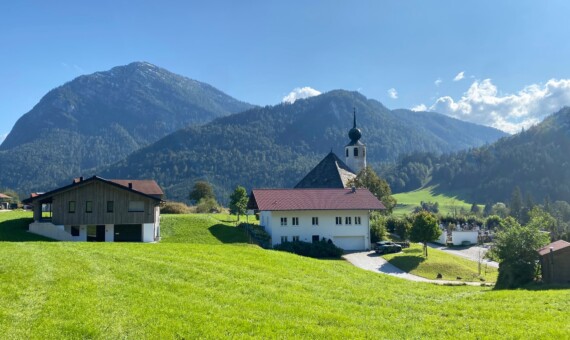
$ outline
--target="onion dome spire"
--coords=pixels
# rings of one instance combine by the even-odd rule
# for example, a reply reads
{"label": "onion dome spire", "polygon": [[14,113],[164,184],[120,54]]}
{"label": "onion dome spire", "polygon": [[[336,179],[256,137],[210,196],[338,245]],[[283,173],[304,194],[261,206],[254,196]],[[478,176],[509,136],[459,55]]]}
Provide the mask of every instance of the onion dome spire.
{"label": "onion dome spire", "polygon": [[361,138],[362,134],[361,135],[361,130],[356,127],[356,111],[354,107],[353,118],[353,128],[349,130],[349,131],[348,135],[352,143],[356,143]]}

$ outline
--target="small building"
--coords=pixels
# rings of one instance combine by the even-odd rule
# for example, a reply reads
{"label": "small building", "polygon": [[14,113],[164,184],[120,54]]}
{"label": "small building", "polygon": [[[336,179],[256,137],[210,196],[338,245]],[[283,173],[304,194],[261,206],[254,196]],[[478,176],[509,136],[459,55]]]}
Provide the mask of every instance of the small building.
{"label": "small building", "polygon": [[22,203],[33,205],[34,220],[29,227],[29,231],[44,236],[63,241],[131,242],[152,242],[160,239],[160,205],[162,201],[163,191],[154,180],[109,180],[94,176],[88,179],[77,178],[69,185],[45,193],[33,195]]}
{"label": "small building", "polygon": [[538,250],[540,256],[540,260],[542,273],[542,280],[546,283],[551,283],[566,284],[570,283],[570,243],[563,240],[558,240]]}
{"label": "small building", "polygon": [[10,196],[0,193],[0,209],[5,210],[10,208],[10,202],[12,198]]}
{"label": "small building", "polygon": [[275,245],[289,241],[315,242],[324,238],[330,240],[337,246],[345,250],[363,250],[370,249],[370,212],[376,210],[385,210],[384,206],[368,189],[343,189],[329,188],[325,189],[253,189],[247,207],[260,212],[260,225],[264,227],[271,237],[271,244]]}

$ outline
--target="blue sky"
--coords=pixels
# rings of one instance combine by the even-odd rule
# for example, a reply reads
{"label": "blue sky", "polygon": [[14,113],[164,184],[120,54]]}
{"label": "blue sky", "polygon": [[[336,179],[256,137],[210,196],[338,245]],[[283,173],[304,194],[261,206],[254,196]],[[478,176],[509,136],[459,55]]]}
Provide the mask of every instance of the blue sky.
{"label": "blue sky", "polygon": [[295,88],[308,87],[315,90],[297,92],[314,94],[340,88],[359,91],[367,97],[377,99],[390,108],[411,108],[436,111],[466,120],[497,127],[512,132],[535,123],[570,102],[570,27],[567,23],[570,5],[568,1],[286,1],[198,1],[140,2],[115,0],[90,2],[82,1],[3,1],[0,8],[0,136],[8,133],[18,118],[27,112],[50,90],[80,75],[105,70],[134,61],[147,61],[179,74],[208,83],[241,100],[260,105],[277,104]]}

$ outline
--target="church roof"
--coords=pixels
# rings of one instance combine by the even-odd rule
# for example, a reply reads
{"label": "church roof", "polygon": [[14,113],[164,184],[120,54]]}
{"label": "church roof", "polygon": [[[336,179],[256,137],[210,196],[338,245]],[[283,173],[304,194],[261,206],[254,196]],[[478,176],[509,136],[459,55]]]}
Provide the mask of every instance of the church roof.
{"label": "church roof", "polygon": [[307,174],[294,188],[347,188],[350,180],[355,178],[356,174],[335,154],[331,151],[328,155]]}

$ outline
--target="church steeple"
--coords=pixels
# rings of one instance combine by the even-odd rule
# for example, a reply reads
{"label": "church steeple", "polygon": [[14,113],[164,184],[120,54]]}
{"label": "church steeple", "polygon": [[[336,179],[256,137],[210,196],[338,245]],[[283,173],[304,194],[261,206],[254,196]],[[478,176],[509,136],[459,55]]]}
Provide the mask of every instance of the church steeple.
{"label": "church steeple", "polygon": [[356,111],[354,108],[353,115],[353,128],[349,130],[348,136],[350,139],[350,143],[345,146],[345,157],[346,163],[356,174],[366,167],[366,146],[359,140],[362,136],[361,129],[357,128],[356,121]]}

